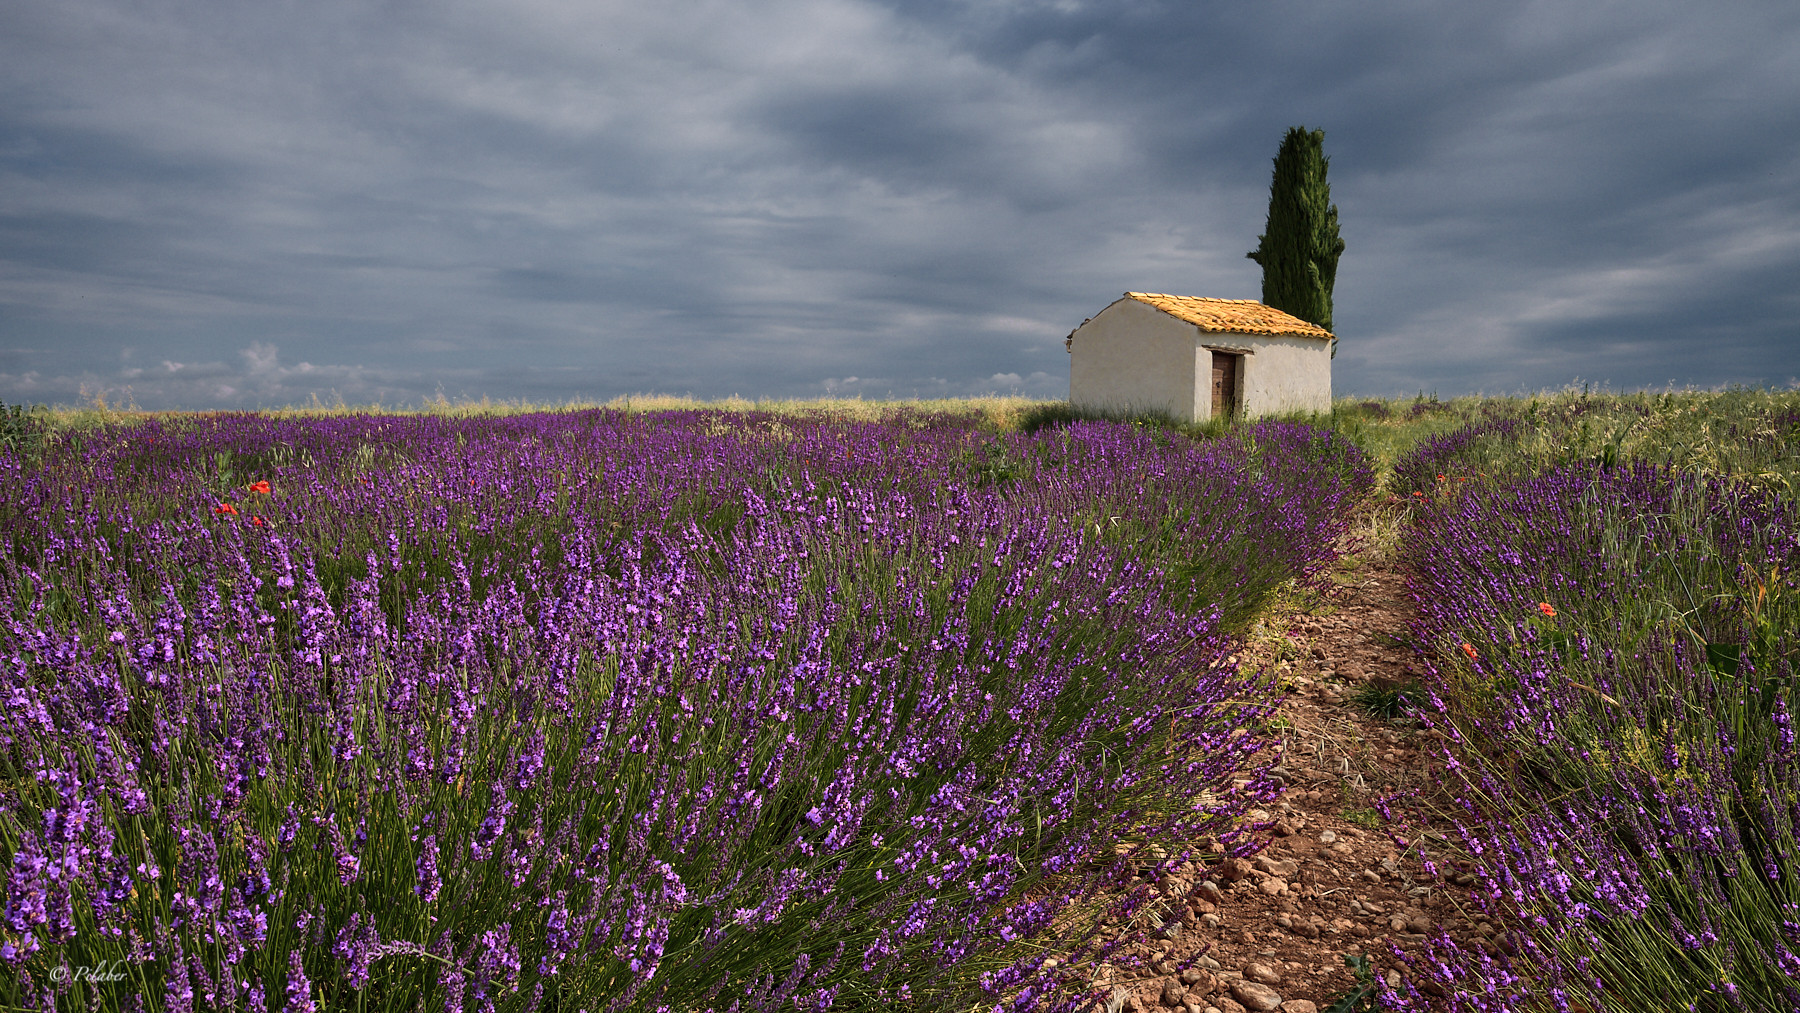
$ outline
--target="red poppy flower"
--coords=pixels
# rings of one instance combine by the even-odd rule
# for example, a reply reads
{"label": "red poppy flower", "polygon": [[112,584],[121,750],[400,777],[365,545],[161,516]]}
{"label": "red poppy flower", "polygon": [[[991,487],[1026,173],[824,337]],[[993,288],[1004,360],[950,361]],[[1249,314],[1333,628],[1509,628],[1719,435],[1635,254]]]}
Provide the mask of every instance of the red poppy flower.
{"label": "red poppy flower", "polygon": [[266,480],[260,480],[248,486],[248,490],[253,493],[268,494],[271,492],[270,483]]}
{"label": "red poppy flower", "polygon": [[1470,644],[1465,642],[1460,645],[1462,649],[1472,661],[1478,658],[1476,649]]}
{"label": "red poppy flower", "polygon": [[237,515],[239,512],[235,506],[229,503],[221,503],[214,508],[214,513],[225,515]]}
{"label": "red poppy flower", "polygon": [[1421,491],[1414,491],[1412,496],[1423,498],[1425,494]]}
{"label": "red poppy flower", "polygon": [[259,527],[266,526],[266,521],[260,516],[253,515],[249,518],[252,524]]}
{"label": "red poppy flower", "polygon": [[1540,602],[1537,607],[1546,617],[1555,617],[1557,613],[1553,606],[1546,602]]}
{"label": "red poppy flower", "polygon": [[1446,476],[1442,474],[1437,474],[1437,481],[1441,482],[1446,480]]}

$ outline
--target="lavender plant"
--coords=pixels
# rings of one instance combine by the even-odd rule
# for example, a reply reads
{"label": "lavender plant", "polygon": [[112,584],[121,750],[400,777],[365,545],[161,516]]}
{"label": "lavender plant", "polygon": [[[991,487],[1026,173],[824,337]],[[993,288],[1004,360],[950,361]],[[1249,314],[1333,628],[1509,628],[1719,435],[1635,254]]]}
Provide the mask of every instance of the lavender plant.
{"label": "lavender plant", "polygon": [[1456,834],[1482,874],[1471,902],[1522,928],[1499,952],[1439,937],[1401,993],[1387,996],[1397,1009],[1771,1010],[1800,1008],[1800,891],[1795,884],[1800,787],[1792,725],[1800,647],[1800,510],[1790,498],[1741,480],[1655,466],[1594,461],[1505,486],[1481,487],[1427,512],[1410,560],[1427,634],[1452,662],[1437,665],[1427,719],[1451,734],[1446,757],[1460,791]]}
{"label": "lavender plant", "polygon": [[1265,426],[1202,445],[1092,422],[1021,437],[978,432],[959,419],[905,412],[878,424],[697,411],[645,416],[599,411],[501,418],[188,416],[58,440],[31,463],[0,450],[0,570],[9,588],[0,643],[0,847],[6,863],[2,998],[26,1008],[647,1010],[990,1006],[1067,1010],[1082,1001],[1093,919],[1082,898],[1133,868],[1115,842],[1154,846],[1173,864],[1204,833],[1241,845],[1239,818],[1273,787],[1229,788],[1258,742],[1239,733],[1268,712],[1266,686],[1227,663],[1229,623],[1281,580],[1316,577],[1369,470],[1343,440],[1304,427]]}
{"label": "lavender plant", "polygon": [[1471,477],[1486,479],[1491,472],[1496,472],[1523,429],[1521,420],[1516,418],[1498,418],[1475,423],[1449,433],[1424,439],[1415,448],[1396,463],[1389,484],[1390,490],[1400,495],[1427,497],[1443,492],[1454,492]]}

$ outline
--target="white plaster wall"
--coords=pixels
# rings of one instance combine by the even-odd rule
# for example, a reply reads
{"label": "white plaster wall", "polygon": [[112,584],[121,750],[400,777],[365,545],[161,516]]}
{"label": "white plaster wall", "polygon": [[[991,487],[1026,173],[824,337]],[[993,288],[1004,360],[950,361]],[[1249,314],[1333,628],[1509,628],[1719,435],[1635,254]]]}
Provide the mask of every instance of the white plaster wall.
{"label": "white plaster wall", "polygon": [[[1252,416],[1297,411],[1330,412],[1332,403],[1329,341],[1315,338],[1232,334],[1201,334],[1200,344],[1217,344],[1252,349],[1254,354],[1243,356],[1244,376],[1241,380],[1245,413]],[[1206,355],[1208,375],[1210,379],[1210,355]]]}
{"label": "white plaster wall", "polygon": [[[1119,299],[1076,330],[1071,345],[1070,401],[1073,406],[1123,412],[1163,411],[1178,419],[1193,421],[1196,403],[1194,354],[1196,328],[1135,299]],[[1210,371],[1206,379],[1210,393]]]}

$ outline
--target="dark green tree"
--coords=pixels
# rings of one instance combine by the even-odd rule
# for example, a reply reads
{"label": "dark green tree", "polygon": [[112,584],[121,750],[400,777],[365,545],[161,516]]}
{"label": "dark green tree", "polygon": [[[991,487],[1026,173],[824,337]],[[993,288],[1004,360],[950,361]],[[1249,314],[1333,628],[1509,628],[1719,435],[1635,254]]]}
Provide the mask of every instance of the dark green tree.
{"label": "dark green tree", "polygon": [[[1325,329],[1333,330],[1332,296],[1338,260],[1346,245],[1339,237],[1337,208],[1331,204],[1327,175],[1329,159],[1323,155],[1323,130],[1308,132],[1303,126],[1289,128],[1275,159],[1268,214],[1264,234],[1259,237],[1259,248],[1245,255],[1263,267],[1262,302]],[[1330,353],[1335,357],[1336,341],[1334,336]]]}

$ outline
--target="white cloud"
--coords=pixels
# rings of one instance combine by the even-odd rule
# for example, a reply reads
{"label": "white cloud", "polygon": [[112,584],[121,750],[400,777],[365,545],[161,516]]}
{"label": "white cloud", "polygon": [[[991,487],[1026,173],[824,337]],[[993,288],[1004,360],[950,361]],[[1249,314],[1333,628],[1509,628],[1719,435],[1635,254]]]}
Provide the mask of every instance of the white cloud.
{"label": "white cloud", "polygon": [[112,371],[89,369],[48,374],[38,371],[0,374],[0,390],[15,391],[17,400],[67,406],[82,405],[100,397],[112,404],[151,407],[170,404],[202,404],[222,408],[277,407],[304,404],[316,397],[327,403],[414,405],[429,395],[409,375],[351,365],[282,364],[276,344],[259,341],[238,351],[239,366],[227,360],[178,361],[164,360],[152,367],[123,365]]}

